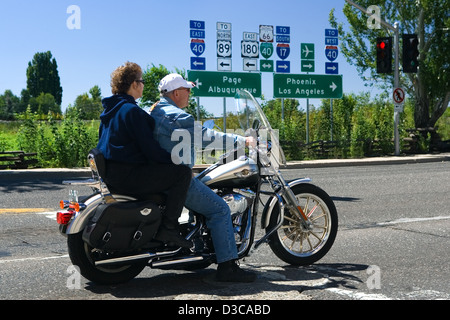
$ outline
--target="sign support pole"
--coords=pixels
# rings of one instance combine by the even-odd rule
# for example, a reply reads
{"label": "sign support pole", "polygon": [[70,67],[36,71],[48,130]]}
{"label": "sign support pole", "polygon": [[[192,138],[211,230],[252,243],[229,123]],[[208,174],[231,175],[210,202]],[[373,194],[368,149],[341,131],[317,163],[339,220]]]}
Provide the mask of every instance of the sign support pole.
{"label": "sign support pole", "polygon": [[198,97],[196,98],[197,102],[197,111],[196,109],[197,113],[197,121],[200,121],[200,97]]}
{"label": "sign support pole", "polygon": [[[394,29],[395,34],[394,41],[395,51],[395,59],[394,80],[394,88],[398,88],[399,86],[399,25],[397,21],[394,25]],[[397,156],[401,155],[400,154],[399,133],[398,128],[400,114],[399,111],[394,111],[394,135],[395,155]]]}
{"label": "sign support pole", "polygon": [[333,141],[333,99],[330,99],[330,140]]}
{"label": "sign support pole", "polygon": [[306,99],[307,104],[306,109],[306,144],[309,144],[310,140],[309,133],[309,99]]}
{"label": "sign support pole", "polygon": [[226,97],[223,97],[223,132],[226,133]]}

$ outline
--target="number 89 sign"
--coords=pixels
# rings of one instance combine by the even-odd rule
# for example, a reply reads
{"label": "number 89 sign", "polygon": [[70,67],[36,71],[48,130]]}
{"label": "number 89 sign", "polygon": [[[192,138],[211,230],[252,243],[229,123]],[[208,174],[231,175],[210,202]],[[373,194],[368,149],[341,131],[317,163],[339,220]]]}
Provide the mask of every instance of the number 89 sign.
{"label": "number 89 sign", "polygon": [[217,42],[217,57],[227,58],[231,58],[232,54],[232,50],[231,41],[219,40]]}

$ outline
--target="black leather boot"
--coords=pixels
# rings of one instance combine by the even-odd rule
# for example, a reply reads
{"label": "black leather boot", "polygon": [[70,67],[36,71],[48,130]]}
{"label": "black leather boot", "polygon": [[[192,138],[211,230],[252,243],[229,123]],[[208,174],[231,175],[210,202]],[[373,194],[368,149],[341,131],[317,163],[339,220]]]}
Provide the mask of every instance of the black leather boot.
{"label": "black leather boot", "polygon": [[230,260],[219,264],[218,265],[216,277],[216,280],[222,282],[243,282],[247,283],[255,281],[256,278],[256,274],[252,272],[246,271],[240,268],[235,260]]}

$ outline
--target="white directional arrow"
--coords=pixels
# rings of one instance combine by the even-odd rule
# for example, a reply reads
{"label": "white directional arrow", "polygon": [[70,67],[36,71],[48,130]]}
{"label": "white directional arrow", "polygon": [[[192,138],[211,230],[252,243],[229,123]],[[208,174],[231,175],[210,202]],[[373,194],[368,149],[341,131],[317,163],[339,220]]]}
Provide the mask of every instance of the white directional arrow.
{"label": "white directional arrow", "polygon": [[192,63],[196,66],[200,65],[204,65],[204,63],[199,61],[195,61]]}
{"label": "white directional arrow", "polygon": [[279,65],[279,68],[287,69],[289,67],[285,64],[281,65]]}
{"label": "white directional arrow", "polygon": [[304,65],[305,68],[307,68],[311,69],[313,66],[312,64],[307,64],[309,65]]}
{"label": "white directional arrow", "polygon": [[337,86],[333,81],[331,86],[330,84],[330,87],[334,93],[335,89],[336,91]]}
{"label": "white directional arrow", "polygon": [[328,70],[332,70],[335,71],[337,69],[336,66],[331,66],[333,67],[327,67]]}

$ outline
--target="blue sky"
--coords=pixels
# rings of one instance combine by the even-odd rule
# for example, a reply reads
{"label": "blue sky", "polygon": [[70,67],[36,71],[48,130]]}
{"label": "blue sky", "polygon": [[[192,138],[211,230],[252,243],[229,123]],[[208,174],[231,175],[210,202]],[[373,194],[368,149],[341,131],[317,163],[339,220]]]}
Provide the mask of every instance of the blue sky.
{"label": "blue sky", "polygon": [[[328,20],[330,9],[335,8],[339,21],[345,21],[342,11],[345,0],[316,0],[252,1],[246,0],[210,1],[197,0],[193,1],[113,0],[38,0],[19,0],[9,1],[1,0],[0,21],[1,57],[0,62],[0,95],[9,88],[17,97],[26,86],[26,68],[36,52],[51,51],[57,62],[63,93],[62,109],[73,103],[78,95],[86,92],[95,85],[100,86],[104,97],[111,95],[109,81],[111,72],[126,61],[136,62],[143,67],[162,64],[170,70],[177,68],[189,70],[192,53],[190,49],[189,20],[205,20],[206,32],[206,52],[201,56],[206,58],[207,71],[217,71],[216,40],[216,22],[228,22],[232,24],[233,72],[243,72],[240,45],[243,32],[259,32],[259,25],[289,26],[291,31],[291,53],[287,60],[291,61],[291,73],[300,73],[300,43],[314,43],[316,50],[316,74],[324,74],[325,58],[324,30],[330,27]],[[345,93],[376,90],[364,87],[354,67],[348,64],[341,54],[336,61],[343,76]],[[66,11],[71,4],[80,7],[80,29],[68,29],[66,22],[72,15]],[[222,112],[222,98],[202,98],[201,102],[208,111],[220,116]],[[271,73],[263,73],[262,82],[263,94],[270,100],[273,96],[273,79]],[[310,104],[320,105],[320,101],[311,99]],[[302,109],[306,104],[306,99],[300,99]]]}

